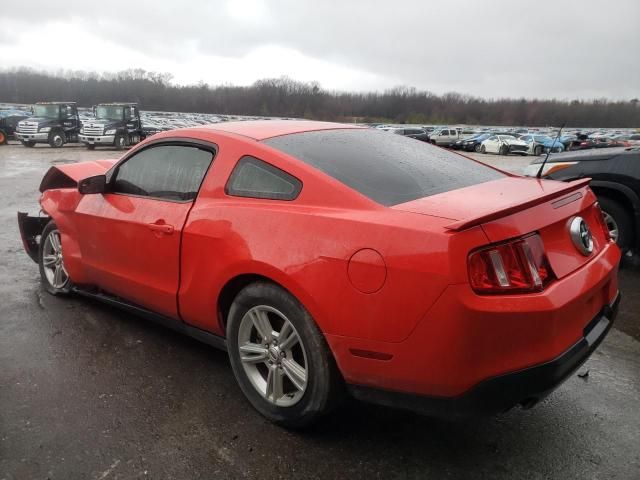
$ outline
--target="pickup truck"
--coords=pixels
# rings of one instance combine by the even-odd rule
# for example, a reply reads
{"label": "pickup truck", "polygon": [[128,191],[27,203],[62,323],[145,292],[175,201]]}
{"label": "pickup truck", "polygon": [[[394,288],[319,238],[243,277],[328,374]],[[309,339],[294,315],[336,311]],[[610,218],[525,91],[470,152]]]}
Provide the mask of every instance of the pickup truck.
{"label": "pickup truck", "polygon": [[25,147],[33,147],[37,143],[47,143],[54,148],[61,148],[65,143],[76,142],[80,128],[80,122],[76,102],[38,102],[33,106],[34,116],[19,122],[14,135]]}
{"label": "pickup truck", "polygon": [[105,103],[97,105],[93,108],[94,119],[83,123],[79,137],[80,142],[85,144],[88,149],[93,150],[97,145],[114,147],[119,150],[131,145],[135,145],[149,136],[157,132],[157,130],[143,128],[138,105],[135,103],[120,102],[116,103]]}

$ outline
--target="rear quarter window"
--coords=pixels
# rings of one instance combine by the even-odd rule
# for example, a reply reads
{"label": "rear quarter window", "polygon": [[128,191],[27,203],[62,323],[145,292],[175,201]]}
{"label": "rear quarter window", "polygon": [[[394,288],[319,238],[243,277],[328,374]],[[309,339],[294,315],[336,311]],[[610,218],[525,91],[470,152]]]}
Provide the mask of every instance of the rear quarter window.
{"label": "rear quarter window", "polygon": [[254,157],[244,156],[237,163],[227,183],[225,190],[228,195],[255,198],[279,200],[294,200],[300,193],[303,184],[298,179],[278,168]]}
{"label": "rear quarter window", "polygon": [[476,184],[503,178],[505,174],[479,163],[437,147],[398,135],[391,135],[372,129],[346,129],[305,132],[270,138],[265,143],[312,166],[380,204],[390,206]]}

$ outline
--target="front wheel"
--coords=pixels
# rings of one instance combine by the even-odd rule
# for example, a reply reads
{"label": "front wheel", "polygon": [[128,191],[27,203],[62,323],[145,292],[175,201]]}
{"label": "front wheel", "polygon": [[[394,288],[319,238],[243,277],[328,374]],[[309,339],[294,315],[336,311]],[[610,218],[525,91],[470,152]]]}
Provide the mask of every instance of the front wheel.
{"label": "front wheel", "polygon": [[0,145],[5,145],[7,142],[7,136],[3,130],[0,130]]}
{"label": "front wheel", "polygon": [[68,274],[65,268],[62,249],[60,232],[54,222],[50,221],[44,229],[41,236],[39,252],[39,268],[42,282],[45,289],[50,293],[54,295],[65,294],[69,293],[71,289],[71,282]]}
{"label": "front wheel", "polygon": [[49,136],[49,145],[53,148],[61,148],[66,142],[66,137],[64,133],[64,132],[57,130],[59,131],[53,131]]}
{"label": "front wheel", "polygon": [[234,301],[229,313],[227,329],[227,346],[234,374],[242,391],[253,407],[269,420],[287,427],[302,427],[308,425],[330,410],[335,403],[340,388],[339,375],[330,351],[322,334],[305,308],[289,293],[276,285],[266,282],[258,282],[248,286],[240,292]]}
{"label": "front wheel", "polygon": [[509,153],[509,147],[505,145],[502,145],[499,150],[499,154],[502,155],[508,155]]}
{"label": "front wheel", "polygon": [[480,144],[476,144],[474,147],[474,151],[477,153],[480,153],[481,152],[481,148],[482,148]]}
{"label": "front wheel", "polygon": [[480,151],[482,154],[486,154],[486,149],[485,145],[481,145],[480,150]]}
{"label": "front wheel", "polygon": [[537,156],[539,156],[541,155],[543,151],[543,147],[539,145],[537,146],[536,146],[534,150],[534,154]]}

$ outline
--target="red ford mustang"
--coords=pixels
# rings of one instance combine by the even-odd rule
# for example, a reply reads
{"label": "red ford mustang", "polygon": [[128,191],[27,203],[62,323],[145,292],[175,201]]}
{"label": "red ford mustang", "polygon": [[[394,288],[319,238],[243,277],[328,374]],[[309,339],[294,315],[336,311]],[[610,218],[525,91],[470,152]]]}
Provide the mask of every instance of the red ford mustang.
{"label": "red ford mustang", "polygon": [[497,413],[518,404],[529,407],[549,393],[583,363],[608,332],[616,312],[619,298],[616,275],[621,252],[609,238],[600,210],[586,180],[566,183],[517,177],[431,145],[376,130],[337,124],[296,121],[235,122],[161,133],[140,144],[117,161],[103,160],[51,167],[42,181],[40,203],[45,216],[17,215],[25,249],[38,264],[45,288],[52,294],[80,294],[125,308],[228,351],[237,382],[252,405],[266,417],[285,426],[304,426],[329,409],[344,390],[360,399],[447,416]]}

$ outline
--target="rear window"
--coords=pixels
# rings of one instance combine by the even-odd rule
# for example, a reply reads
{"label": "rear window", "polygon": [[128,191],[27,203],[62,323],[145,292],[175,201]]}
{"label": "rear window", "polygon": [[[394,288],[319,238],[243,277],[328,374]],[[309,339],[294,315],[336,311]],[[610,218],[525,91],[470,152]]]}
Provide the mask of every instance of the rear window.
{"label": "rear window", "polygon": [[501,178],[504,174],[481,164],[445,150],[416,140],[371,129],[346,129],[305,132],[269,138],[263,142],[294,157],[316,168],[380,204],[390,206],[441,193]]}

